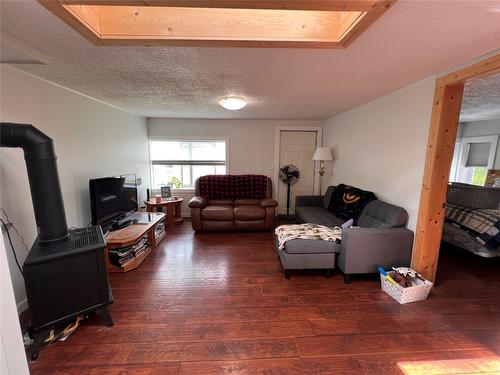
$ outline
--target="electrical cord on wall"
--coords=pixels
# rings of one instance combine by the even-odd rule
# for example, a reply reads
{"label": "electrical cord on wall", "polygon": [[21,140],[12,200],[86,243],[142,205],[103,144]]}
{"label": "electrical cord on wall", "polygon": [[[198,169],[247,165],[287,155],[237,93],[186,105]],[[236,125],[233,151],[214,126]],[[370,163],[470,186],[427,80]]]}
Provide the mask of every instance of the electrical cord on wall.
{"label": "electrical cord on wall", "polygon": [[12,241],[9,230],[9,226],[6,224],[4,220],[0,218],[0,221],[4,227],[6,231],[8,239],[9,242],[18,268],[22,276],[24,277],[24,274],[18,260],[16,252],[13,244]]}
{"label": "electrical cord on wall", "polygon": [[24,247],[26,251],[26,253],[29,253],[29,249],[25,242],[23,237],[19,232],[15,226],[10,219],[4,208],[0,207],[0,209],[3,213],[7,221],[7,224],[11,227],[13,228],[17,235],[20,239],[22,244]]}

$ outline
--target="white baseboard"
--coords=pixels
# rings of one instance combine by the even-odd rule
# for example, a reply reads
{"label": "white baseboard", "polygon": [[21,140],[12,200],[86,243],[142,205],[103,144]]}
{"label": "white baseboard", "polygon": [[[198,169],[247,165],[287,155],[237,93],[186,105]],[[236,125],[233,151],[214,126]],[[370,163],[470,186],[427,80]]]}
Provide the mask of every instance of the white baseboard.
{"label": "white baseboard", "polygon": [[22,312],[23,312],[28,309],[28,302],[26,298],[18,303],[17,304],[17,310],[19,316]]}

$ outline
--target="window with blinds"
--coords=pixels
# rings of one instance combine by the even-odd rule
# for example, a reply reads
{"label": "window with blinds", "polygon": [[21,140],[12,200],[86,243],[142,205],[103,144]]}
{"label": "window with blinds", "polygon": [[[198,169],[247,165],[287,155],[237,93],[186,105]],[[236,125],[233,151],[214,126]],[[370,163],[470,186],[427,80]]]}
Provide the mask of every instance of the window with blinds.
{"label": "window with blinds", "polygon": [[450,181],[483,186],[485,182],[488,170],[494,168],[495,154],[497,153],[498,139],[499,135],[490,135],[488,136],[482,136],[458,138],[450,172]]}
{"label": "window with blinds", "polygon": [[193,188],[195,180],[200,176],[212,174],[226,174],[226,149],[227,145],[225,140],[204,140],[200,141],[178,140],[150,140],[150,152],[152,175],[152,188],[156,190],[163,186],[170,185],[176,188]]}
{"label": "window with blinds", "polygon": [[466,162],[465,167],[487,167],[489,159],[491,146],[491,142],[479,142],[475,143],[468,143],[468,153]]}

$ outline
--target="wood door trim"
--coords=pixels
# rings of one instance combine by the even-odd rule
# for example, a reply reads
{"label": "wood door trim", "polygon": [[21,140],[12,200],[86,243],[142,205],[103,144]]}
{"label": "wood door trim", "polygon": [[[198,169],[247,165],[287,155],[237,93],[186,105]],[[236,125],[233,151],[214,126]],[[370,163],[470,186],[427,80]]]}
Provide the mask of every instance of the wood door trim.
{"label": "wood door trim", "polygon": [[455,143],[462,97],[465,83],[491,75],[500,73],[500,53],[440,77],[436,81],[432,112],[422,186],[418,218],[411,266],[429,280],[435,281],[444,217],[444,208],[449,176]]}

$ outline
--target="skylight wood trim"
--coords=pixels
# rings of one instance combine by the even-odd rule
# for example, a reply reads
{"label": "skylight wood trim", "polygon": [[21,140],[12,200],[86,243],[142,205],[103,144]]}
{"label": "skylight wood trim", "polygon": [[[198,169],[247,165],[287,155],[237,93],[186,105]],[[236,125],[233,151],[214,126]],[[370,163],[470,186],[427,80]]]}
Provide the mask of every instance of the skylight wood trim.
{"label": "skylight wood trim", "polygon": [[94,32],[97,36],[101,36],[100,17],[100,7],[96,5],[75,5],[73,6],[66,6],[65,9],[86,26],[90,31]]}
{"label": "skylight wood trim", "polygon": [[[151,6],[151,4],[176,4],[180,1],[155,1],[133,2],[98,0],[39,0],[40,3],[94,43],[100,45],[159,45],[192,46],[313,48],[343,48],[364,31],[393,4],[396,0],[360,1],[280,1],[244,2],[248,8],[224,8],[224,6],[243,4],[243,1],[184,1],[183,4],[218,4],[208,8],[195,7]],[[285,10],[281,8],[305,8],[307,3],[311,3],[318,7],[322,4],[344,9],[358,8],[357,10],[341,11],[309,10]],[[143,4],[139,6],[130,6],[131,3]],[[282,6],[279,9],[265,8]],[[109,2],[115,5],[101,5]],[[253,3],[255,8],[248,9]]]}
{"label": "skylight wood trim", "polygon": [[193,8],[163,7],[144,7],[139,10],[135,7],[124,7],[100,6],[101,34],[101,39],[129,39],[133,38],[187,40],[209,40],[220,41],[227,40],[229,34],[232,41],[276,41],[337,42],[340,23],[338,12],[264,10],[197,8],[193,13]]}
{"label": "skylight wood trim", "polygon": [[359,11],[354,11],[352,12],[340,12],[339,17],[340,15],[340,23],[338,39],[341,40],[351,29],[358,22],[363,18],[366,13],[364,12]]}
{"label": "skylight wood trim", "polygon": [[203,8],[221,8],[244,9],[265,9],[288,10],[306,10],[329,11],[364,11],[376,4],[378,0],[279,0],[181,0],[103,0],[65,0],[65,3],[72,5],[101,5],[124,6],[149,6]]}
{"label": "skylight wood trim", "polygon": [[70,12],[64,8],[63,4],[58,1],[50,0],[36,0],[43,6],[54,14],[90,41],[95,44],[99,45],[101,40],[99,32],[91,27],[91,22],[90,24],[86,21],[81,19],[77,14]]}
{"label": "skylight wood trim", "polygon": [[363,17],[356,20],[348,30],[344,34],[340,36],[340,41],[341,45],[345,48],[364,32],[394,4],[397,0],[387,0],[385,1],[380,1],[376,2],[364,13]]}

